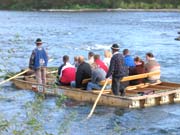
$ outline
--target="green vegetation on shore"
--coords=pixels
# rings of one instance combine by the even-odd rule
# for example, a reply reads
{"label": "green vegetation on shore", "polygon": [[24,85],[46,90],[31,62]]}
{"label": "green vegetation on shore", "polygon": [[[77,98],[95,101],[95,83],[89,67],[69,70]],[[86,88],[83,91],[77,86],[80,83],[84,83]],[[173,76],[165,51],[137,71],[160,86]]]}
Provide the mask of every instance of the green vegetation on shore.
{"label": "green vegetation on shore", "polygon": [[109,8],[116,9],[114,8],[131,9],[180,9],[180,0],[0,0],[0,9],[13,10],[30,10],[49,9],[96,9]]}

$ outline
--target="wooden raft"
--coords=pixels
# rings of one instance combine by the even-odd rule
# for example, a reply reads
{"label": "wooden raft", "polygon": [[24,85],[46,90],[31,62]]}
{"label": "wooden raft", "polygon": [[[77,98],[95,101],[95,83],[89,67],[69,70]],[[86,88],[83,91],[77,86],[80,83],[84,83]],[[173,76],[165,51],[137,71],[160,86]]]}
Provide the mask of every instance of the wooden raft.
{"label": "wooden raft", "polygon": [[[100,99],[98,103],[100,105],[104,105],[120,107],[125,108],[139,108],[153,106],[172,103],[180,102],[180,84],[176,83],[166,82],[161,82],[159,81],[153,84],[145,83],[133,86],[128,86],[126,89],[126,95],[124,96],[117,96],[112,94],[108,94],[112,91],[110,90],[105,90]],[[95,103],[94,102],[98,96],[99,90],[88,91],[80,90],[82,89],[73,88],[65,86],[57,86],[55,87],[53,82],[52,81],[54,77],[50,76],[46,79],[48,80],[53,83],[48,83],[50,84],[48,85],[43,85],[37,84],[33,82],[30,80],[26,80],[26,81],[22,78],[13,79],[12,81],[17,88],[31,90],[42,93],[50,95],[59,95],[63,94],[67,96],[72,99],[79,101]],[[144,74],[125,77],[121,80],[119,81],[124,81],[149,77],[153,75],[158,75],[161,73],[159,72],[153,72]],[[152,94],[148,94],[140,95],[137,93],[146,91],[148,90],[152,90],[155,92]],[[111,80],[109,80],[109,83],[111,83]],[[27,79],[31,79],[33,78],[29,78]]]}

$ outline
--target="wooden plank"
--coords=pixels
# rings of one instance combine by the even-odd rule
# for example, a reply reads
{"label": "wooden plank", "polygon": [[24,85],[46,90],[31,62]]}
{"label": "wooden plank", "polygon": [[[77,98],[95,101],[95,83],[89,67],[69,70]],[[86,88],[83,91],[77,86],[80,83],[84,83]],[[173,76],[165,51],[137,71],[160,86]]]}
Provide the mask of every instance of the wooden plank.
{"label": "wooden plank", "polygon": [[[124,77],[119,81],[124,82],[138,79],[146,78],[150,77],[154,75],[160,75],[160,71],[156,71],[154,72],[146,73],[142,74],[129,76]],[[103,81],[102,81],[98,84],[103,85],[104,85],[105,81],[104,79]],[[108,81],[108,84],[111,84],[112,82],[112,81],[110,78]]]}
{"label": "wooden plank", "polygon": [[126,90],[126,93],[131,93],[135,94],[136,93],[137,94],[139,92],[144,92],[148,90],[156,91],[152,88],[153,89],[149,88],[142,88],[140,89],[130,90]]}
{"label": "wooden plank", "polygon": [[151,86],[157,85],[161,83],[161,81],[159,81],[155,83],[144,83],[146,84],[142,83],[137,85],[134,85],[126,87],[126,90],[133,90],[141,88],[145,88]]}
{"label": "wooden plank", "polygon": [[153,97],[151,98],[146,98],[145,101],[144,107],[150,107],[151,106],[160,105],[160,103],[161,97]]}
{"label": "wooden plank", "polygon": [[168,87],[168,89],[165,85],[164,87],[160,85],[156,85],[152,86],[150,84],[150,86],[142,88],[140,88],[132,90],[126,90],[126,93],[133,94],[137,94],[138,92],[142,92],[148,90],[153,90],[155,94],[160,93],[166,92],[169,91],[173,90],[176,88]]}
{"label": "wooden plank", "polygon": [[168,82],[162,82],[161,85],[165,86],[176,87],[180,87],[180,84]]}
{"label": "wooden plank", "polygon": [[141,83],[141,84],[129,86],[128,87],[127,86],[125,90],[134,90],[138,88],[140,86],[144,86],[144,83]]}
{"label": "wooden plank", "polygon": [[150,86],[157,85],[163,83],[159,80],[155,81],[157,82],[151,83],[145,83],[145,84]]}
{"label": "wooden plank", "polygon": [[[101,92],[97,91],[91,91],[94,93],[99,94]],[[104,92],[101,94],[111,94],[111,92]]]}
{"label": "wooden plank", "polygon": [[136,75],[124,77],[120,80],[122,82],[134,80],[138,79],[147,78],[149,76],[146,74],[138,74],[140,75]]}
{"label": "wooden plank", "polygon": [[[96,93],[97,91],[97,93],[101,91],[99,90],[93,90],[91,91]],[[111,92],[111,90],[109,88],[108,90],[104,90],[104,92]]]}
{"label": "wooden plank", "polygon": [[135,97],[131,97],[132,100],[138,100],[146,98],[157,97],[166,96],[166,95],[180,92],[180,89],[175,89],[177,90],[172,90],[161,93],[157,93],[152,95],[147,95]]}
{"label": "wooden plank", "polygon": [[[100,83],[98,84],[103,86],[106,80],[102,80],[104,81],[98,82]],[[108,79],[107,85],[112,84],[112,80],[110,79]]]}
{"label": "wooden plank", "polygon": [[160,71],[154,71],[156,72],[152,72],[141,74],[135,75],[124,77],[122,78],[121,82],[129,81],[139,79],[150,77],[154,75],[160,75]]}
{"label": "wooden plank", "polygon": [[168,89],[174,89],[175,87],[166,86],[160,85],[150,85],[149,88],[159,89],[163,90]]}

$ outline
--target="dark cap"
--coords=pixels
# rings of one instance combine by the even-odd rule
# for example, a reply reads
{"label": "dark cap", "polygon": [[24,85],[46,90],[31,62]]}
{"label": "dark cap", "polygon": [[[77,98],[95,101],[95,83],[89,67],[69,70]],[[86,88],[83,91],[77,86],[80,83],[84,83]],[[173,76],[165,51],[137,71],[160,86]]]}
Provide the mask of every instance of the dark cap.
{"label": "dark cap", "polygon": [[115,50],[119,50],[119,48],[118,44],[113,44],[111,48],[111,49]]}
{"label": "dark cap", "polygon": [[35,43],[38,44],[42,44],[42,40],[39,38],[37,38]]}

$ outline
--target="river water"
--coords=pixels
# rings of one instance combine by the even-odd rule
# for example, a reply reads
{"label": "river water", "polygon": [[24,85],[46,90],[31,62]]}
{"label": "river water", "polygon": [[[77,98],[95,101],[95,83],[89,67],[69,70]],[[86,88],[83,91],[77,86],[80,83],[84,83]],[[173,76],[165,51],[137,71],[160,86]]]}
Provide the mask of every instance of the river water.
{"label": "river water", "polygon": [[[49,55],[52,60],[48,66],[59,66],[63,55],[68,54],[73,62],[73,56],[78,55],[84,55],[87,59],[87,54],[90,50],[103,56],[103,49],[109,49],[112,43],[119,43],[121,50],[128,48],[133,56],[139,56],[145,60],[145,52],[152,52],[161,65],[162,76],[160,80],[180,83],[180,41],[173,40],[179,35],[177,33],[180,29],[179,20],[180,16],[180,12],[26,12],[4,11],[0,11],[0,77],[11,71],[18,71],[27,67],[30,55],[32,50],[35,46],[34,42],[36,38],[42,38],[44,47],[46,47]],[[56,135],[60,134],[67,135],[135,135],[165,135],[179,135],[180,131],[180,104],[166,105],[141,109],[124,109],[102,106],[97,107],[93,116],[90,120],[85,120],[92,106],[91,104],[77,103],[71,101],[72,106],[63,104],[60,108],[57,103],[58,97],[48,97],[44,98],[30,91],[22,90],[18,90],[12,86],[9,82],[0,87],[0,134],[4,135],[17,134],[36,134],[45,135],[49,134]]]}

